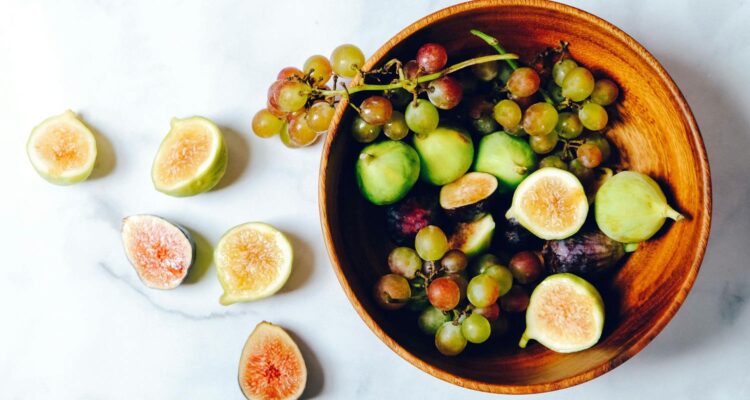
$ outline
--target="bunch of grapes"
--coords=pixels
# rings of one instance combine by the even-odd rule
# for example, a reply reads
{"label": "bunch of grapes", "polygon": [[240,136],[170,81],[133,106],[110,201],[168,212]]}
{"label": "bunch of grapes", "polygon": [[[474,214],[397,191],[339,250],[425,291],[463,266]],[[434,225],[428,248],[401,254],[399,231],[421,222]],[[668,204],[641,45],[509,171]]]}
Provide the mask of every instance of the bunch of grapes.
{"label": "bunch of grapes", "polygon": [[292,148],[307,146],[315,142],[320,135],[326,132],[334,114],[335,95],[330,94],[328,85],[331,80],[335,83],[341,78],[352,78],[358,75],[365,60],[362,51],[354,45],[345,44],[335,48],[329,58],[319,55],[309,56],[301,70],[294,67],[283,68],[277,75],[277,80],[269,87],[267,95],[267,107],[257,112],[252,121],[253,132],[259,137],[267,138],[279,135],[285,145]]}
{"label": "bunch of grapes", "polygon": [[426,334],[434,336],[436,347],[442,354],[452,356],[461,353],[469,342],[477,344],[485,342],[492,336],[500,337],[508,330],[508,322],[503,313],[519,313],[525,311],[529,301],[528,293],[523,286],[537,283],[545,273],[544,266],[539,255],[531,251],[522,251],[512,257],[506,268],[498,257],[489,253],[479,257],[470,269],[468,257],[458,249],[451,249],[445,233],[438,226],[430,225],[421,229],[416,235],[414,247],[398,247],[389,252],[388,263],[391,273],[382,276],[375,286],[374,293],[377,303],[386,310],[396,310],[406,306],[420,313],[417,320],[419,328]]}

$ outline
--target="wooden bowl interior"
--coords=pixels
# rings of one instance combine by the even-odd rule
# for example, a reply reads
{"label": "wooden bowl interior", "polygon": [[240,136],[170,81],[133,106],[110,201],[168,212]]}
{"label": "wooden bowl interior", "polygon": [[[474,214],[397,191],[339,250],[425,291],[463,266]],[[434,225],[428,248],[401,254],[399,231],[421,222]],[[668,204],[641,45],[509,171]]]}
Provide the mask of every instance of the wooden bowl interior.
{"label": "wooden bowl interior", "polygon": [[352,140],[349,129],[354,112],[340,110],[337,127],[327,140],[321,170],[321,207],[324,229],[330,236],[328,244],[334,266],[347,294],[365,321],[392,349],[422,369],[457,384],[487,391],[520,393],[551,390],[588,380],[617,366],[646,345],[667,323],[684,299],[697,273],[706,243],[710,216],[710,185],[705,151],[693,118],[680,93],[658,63],[634,41],[606,22],[569,7],[548,3],[526,2],[522,4],[466,4],[447,9],[427,18],[388,42],[367,64],[372,67],[394,58],[410,60],[422,43],[435,42],[445,45],[453,62],[492,50],[484,43],[468,33],[471,28],[478,28],[498,38],[511,51],[519,54],[527,61],[544,48],[557,45],[561,39],[569,42],[573,57],[599,76],[612,78],[621,88],[621,93],[606,136],[617,146],[621,167],[648,173],[659,182],[675,208],[686,215],[687,221],[667,224],[658,235],[634,252],[613,278],[598,284],[607,306],[605,333],[598,345],[588,350],[572,354],[556,354],[533,342],[525,351],[517,347],[518,332],[511,333],[509,340],[495,345],[471,345],[458,357],[446,357],[437,352],[432,339],[417,330],[416,315],[406,311],[390,312],[381,310],[373,301],[372,288],[375,281],[388,270],[386,257],[393,245],[386,236],[384,210],[365,201],[356,188],[354,163],[362,146]]}

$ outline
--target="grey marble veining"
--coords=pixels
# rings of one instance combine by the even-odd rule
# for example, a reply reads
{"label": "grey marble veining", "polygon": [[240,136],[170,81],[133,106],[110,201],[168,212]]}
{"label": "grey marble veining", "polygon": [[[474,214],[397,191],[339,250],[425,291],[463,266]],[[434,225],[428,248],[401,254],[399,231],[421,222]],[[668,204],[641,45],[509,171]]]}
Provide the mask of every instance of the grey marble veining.
{"label": "grey marble veining", "polygon": [[[276,141],[263,141],[248,135],[250,118],[264,103],[266,88],[282,66],[300,65],[309,54],[326,53],[342,42],[357,43],[368,55],[398,31],[421,16],[453,3],[449,0],[372,2],[339,0],[315,3],[300,1],[185,1],[1,0],[0,5],[0,119],[3,123],[0,166],[5,174],[0,200],[0,240],[3,257],[0,276],[0,398],[131,399],[240,399],[235,372],[242,344],[254,325],[265,318],[287,327],[300,344],[311,371],[306,397],[333,399],[429,398],[434,399],[476,399],[496,397],[451,386],[418,370],[388,350],[363,324],[346,299],[330,267],[320,233],[317,206],[317,177],[320,146],[291,152]],[[675,318],[647,348],[617,369],[581,386],[533,397],[543,399],[613,398],[750,399],[750,326],[748,304],[750,297],[750,189],[748,153],[750,146],[750,110],[747,106],[747,84],[750,80],[750,3],[746,1],[620,1],[570,3],[613,22],[643,44],[659,59],[684,93],[700,125],[711,162],[714,194],[714,215],[711,238],[701,272],[689,297]],[[218,305],[220,290],[211,261],[210,247],[229,227],[251,220],[268,221],[290,234],[298,261],[288,285],[272,299],[226,307]],[[153,155],[173,116],[195,115],[208,115],[224,128],[230,147],[230,170],[218,190],[190,199],[172,199],[152,190],[149,173]],[[177,291],[155,291],[143,287],[124,257],[118,233],[122,217],[137,213],[160,214],[187,226],[199,240],[198,269]],[[92,179],[75,187],[55,187],[44,182],[34,173],[23,151],[29,130],[39,121],[68,108],[76,110],[100,133],[101,157]]]}

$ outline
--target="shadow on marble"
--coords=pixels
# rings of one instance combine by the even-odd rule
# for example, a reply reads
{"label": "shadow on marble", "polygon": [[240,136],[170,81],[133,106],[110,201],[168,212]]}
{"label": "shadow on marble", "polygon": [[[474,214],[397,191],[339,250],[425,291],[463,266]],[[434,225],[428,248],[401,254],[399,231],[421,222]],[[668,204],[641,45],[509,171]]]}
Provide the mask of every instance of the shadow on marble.
{"label": "shadow on marble", "polygon": [[198,282],[206,273],[210,268],[213,261],[213,248],[210,242],[201,234],[189,228],[189,231],[195,241],[196,249],[196,259],[194,264],[190,269],[186,278],[183,284],[193,284]]}
{"label": "shadow on marble", "polygon": [[314,266],[314,249],[309,245],[299,236],[288,231],[284,231],[284,233],[291,243],[294,252],[293,269],[290,278],[279,293],[285,293],[293,291],[301,287],[309,279],[312,274]]}
{"label": "shadow on marble", "polygon": [[696,59],[677,59],[666,56],[658,58],[678,84],[688,101],[700,128],[710,161],[713,191],[713,210],[711,234],[703,263],[691,293],[677,314],[657,340],[660,345],[651,347],[643,353],[645,357],[663,358],[673,356],[721,341],[720,337],[729,332],[742,313],[746,311],[747,301],[750,297],[750,278],[746,267],[750,254],[747,238],[750,233],[750,210],[747,206],[747,200],[750,196],[750,181],[747,176],[750,165],[747,160],[750,147],[750,114],[737,106],[744,104],[744,100],[731,98],[730,91],[715,84],[722,81],[713,80],[705,68],[705,64]]}
{"label": "shadow on marble", "polygon": [[303,399],[308,399],[317,397],[322,393],[324,385],[324,379],[323,368],[320,362],[306,342],[295,332],[285,328],[294,341],[298,346],[304,359],[308,372],[307,383],[304,391],[301,397]]}
{"label": "shadow on marble", "polygon": [[115,169],[116,163],[116,154],[113,146],[110,140],[95,127],[83,118],[85,125],[91,130],[95,137],[97,150],[97,156],[95,166],[88,180],[94,180],[106,177]]}
{"label": "shadow on marble", "polygon": [[219,126],[224,136],[228,152],[228,164],[226,172],[224,176],[219,183],[212,191],[217,191],[233,184],[243,175],[249,163],[250,155],[250,145],[245,135],[227,126]]}

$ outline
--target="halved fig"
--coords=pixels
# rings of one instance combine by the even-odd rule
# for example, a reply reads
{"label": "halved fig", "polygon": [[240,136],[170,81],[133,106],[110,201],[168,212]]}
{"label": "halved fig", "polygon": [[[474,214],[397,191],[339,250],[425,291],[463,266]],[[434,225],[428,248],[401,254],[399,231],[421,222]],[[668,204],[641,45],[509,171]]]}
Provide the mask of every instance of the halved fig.
{"label": "halved fig", "polygon": [[155,187],[158,191],[175,197],[192,196],[210,190],[220,181],[226,171],[228,160],[228,154],[222,132],[212,121],[202,117],[193,117],[182,119],[172,118],[171,129],[160,145],[152,167],[152,180]]}
{"label": "halved fig", "polygon": [[96,141],[93,133],[78,117],[74,112],[68,110],[61,114],[48,118],[33,129],[27,143],[27,154],[34,168],[43,178],[52,183],[60,185],[68,185],[80,182],[88,178],[94,167],[97,155]]}
{"label": "halved fig", "polygon": [[190,234],[185,228],[159,217],[151,215],[135,215],[123,218],[122,231],[122,237],[126,255],[141,280],[146,286],[156,289],[171,289],[176,287],[183,281],[194,262],[196,254],[195,243]]}
{"label": "halved fig", "polygon": [[246,341],[240,359],[238,379],[243,395],[249,400],[289,400],[298,399],[305,389],[307,377],[307,369],[301,353],[298,347],[291,337],[279,326],[263,321],[257,325]]}
{"label": "halved fig", "polygon": [[575,275],[568,273],[562,273],[549,276],[536,287],[532,293],[526,313],[526,329],[519,343],[520,348],[525,348],[529,339],[534,339],[551,350],[562,353],[568,353],[588,349],[597,343],[601,336],[605,318],[603,301],[595,287],[585,280]]}
{"label": "halved fig", "polygon": [[460,250],[470,258],[486,251],[489,247],[491,243],[495,228],[495,222],[491,214],[486,214],[485,216],[473,222],[459,223],[449,238],[449,248]]}
{"label": "halved fig", "polygon": [[267,297],[277,292],[286,282],[292,271],[293,252],[290,242],[279,230],[267,224],[258,222],[252,222],[240,225],[231,229],[222,236],[214,251],[214,260],[216,264],[219,280],[224,290],[223,294],[220,299],[220,304],[229,305],[238,302],[247,302]]}
{"label": "halved fig", "polygon": [[441,206],[449,217],[453,218],[460,221],[469,221],[477,219],[486,214],[489,210],[491,196],[497,191],[498,186],[498,182],[496,177],[490,174],[481,172],[470,172],[458,179],[446,185],[441,188],[439,201]]}

